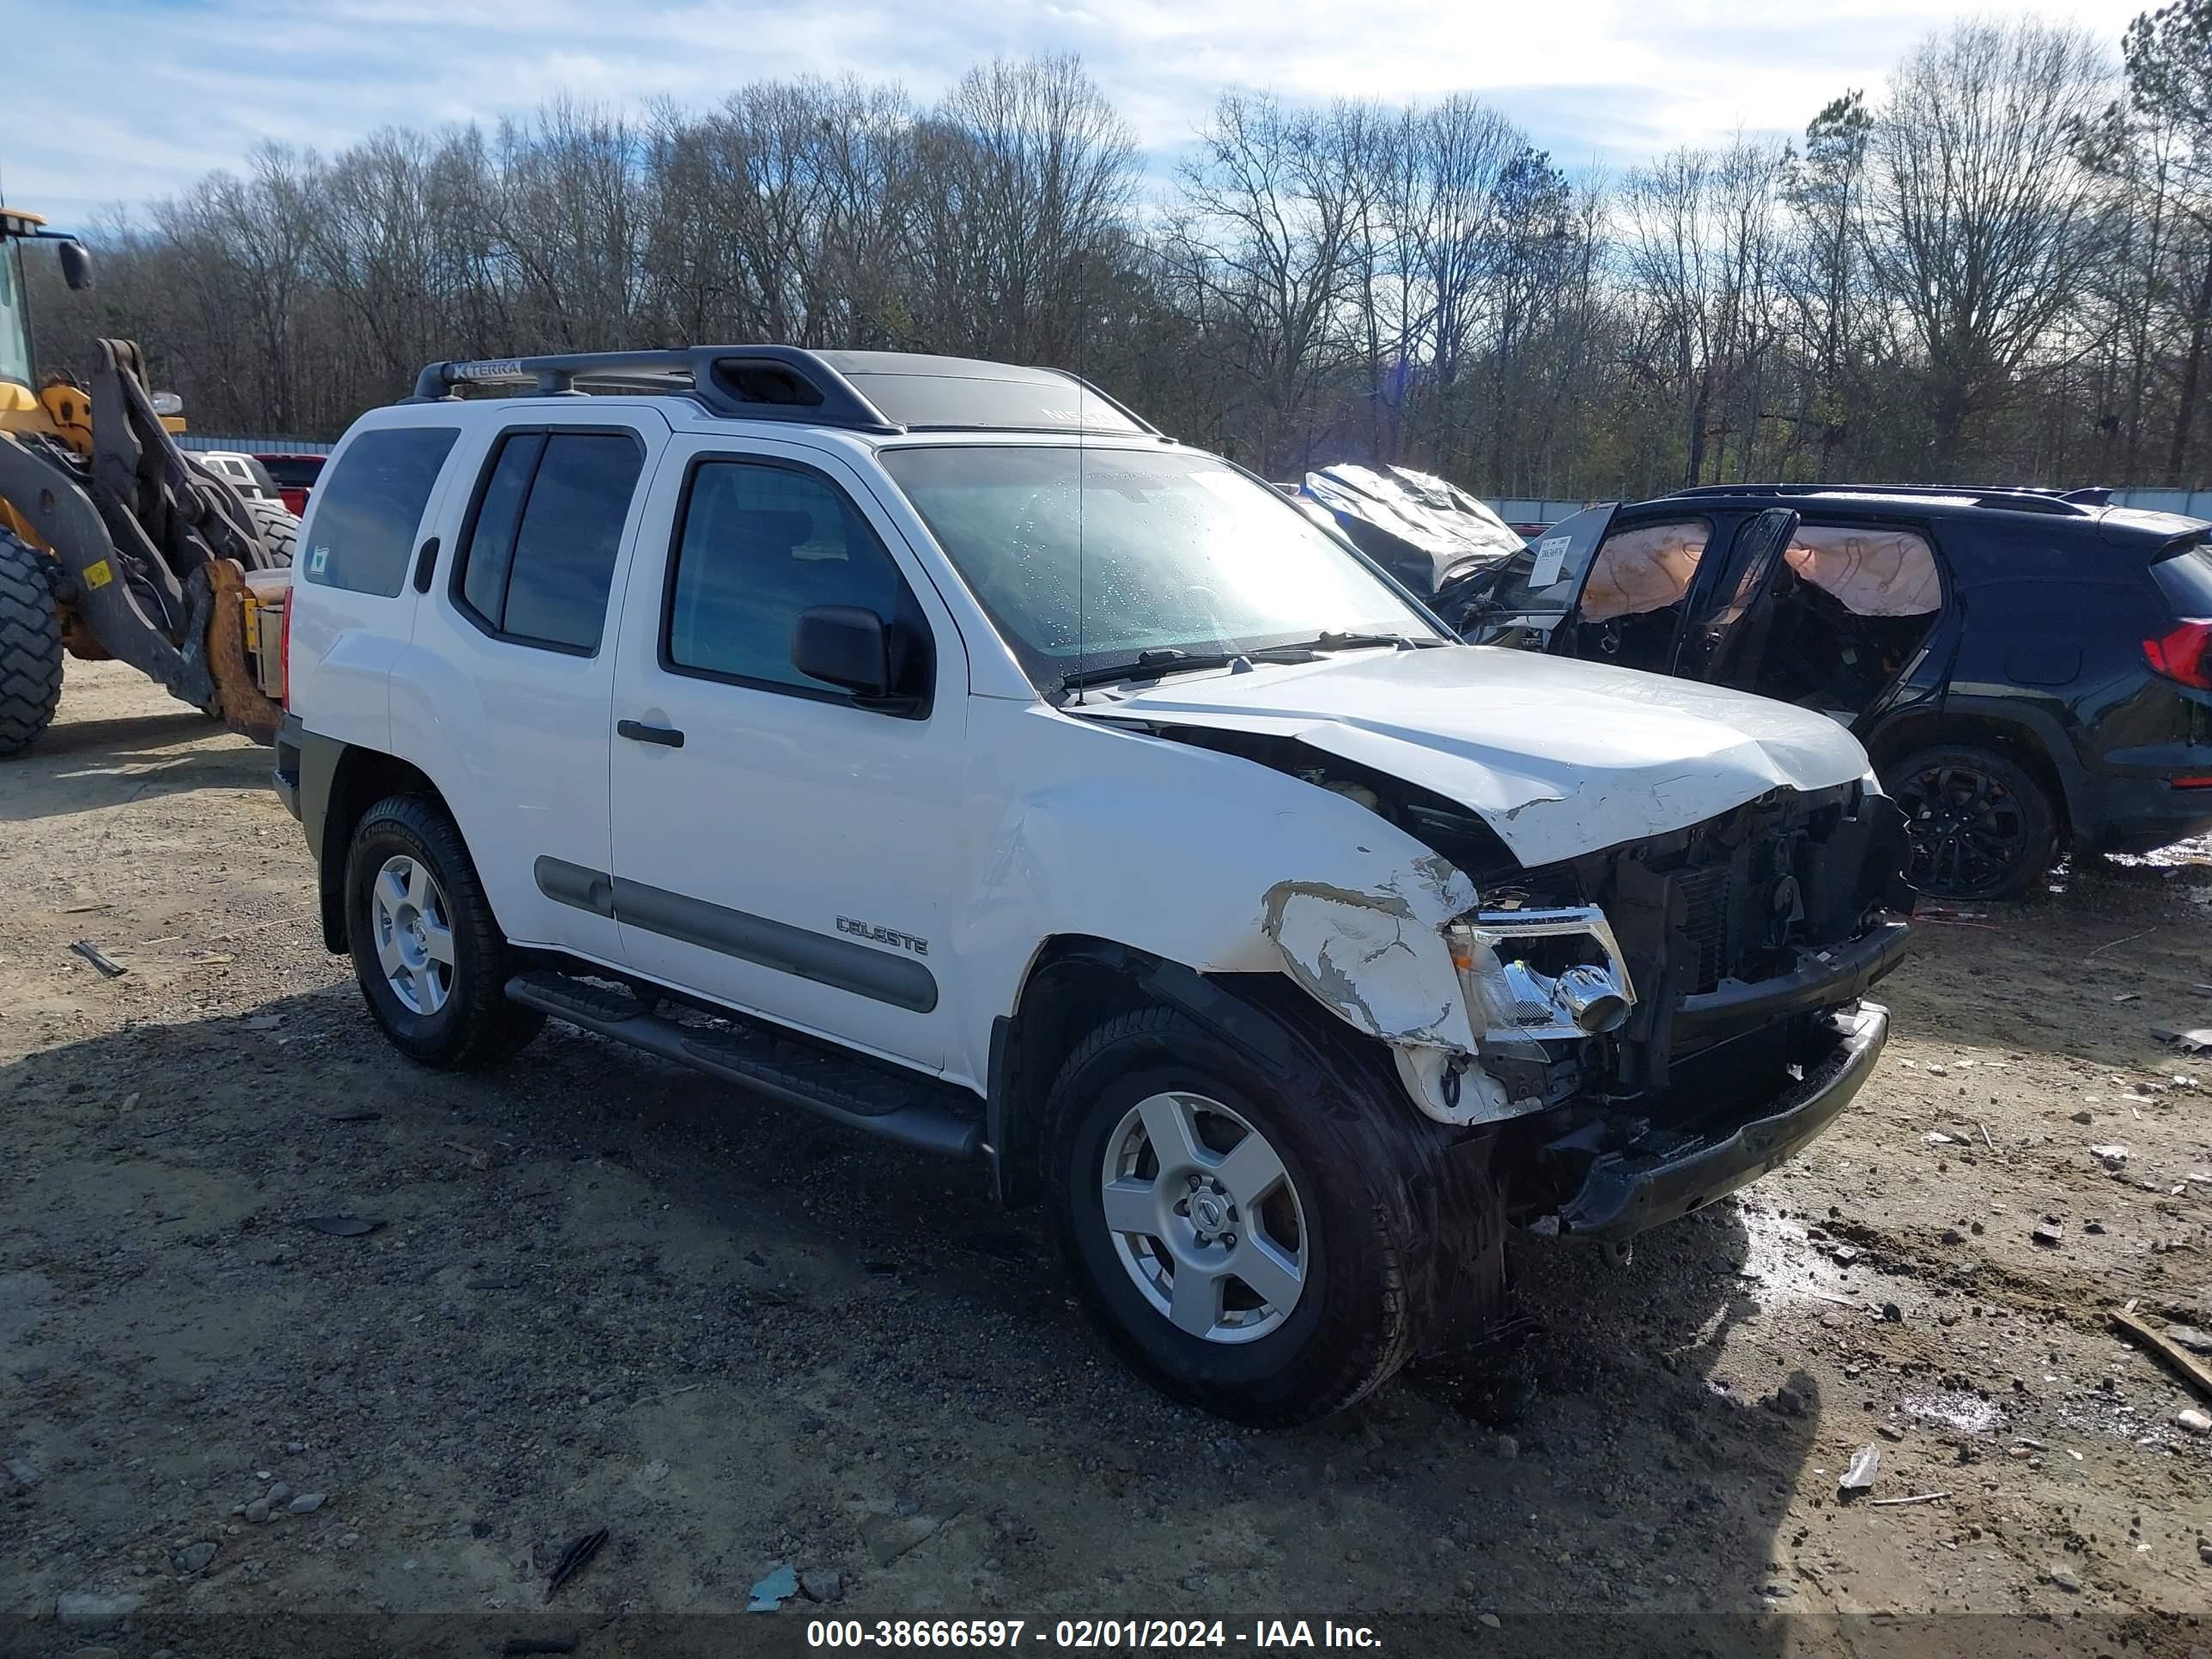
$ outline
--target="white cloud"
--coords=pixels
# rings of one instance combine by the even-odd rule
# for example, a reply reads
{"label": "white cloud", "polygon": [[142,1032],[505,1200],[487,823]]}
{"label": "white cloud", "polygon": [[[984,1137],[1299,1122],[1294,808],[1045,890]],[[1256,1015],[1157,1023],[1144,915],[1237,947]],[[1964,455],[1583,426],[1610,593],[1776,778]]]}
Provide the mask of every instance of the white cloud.
{"label": "white cloud", "polygon": [[[1740,127],[1792,132],[1846,87],[1877,88],[1883,72],[1923,34],[1975,7],[1939,0],[1840,0],[1782,11],[1772,0],[1365,0],[1354,9],[1340,0],[975,0],[936,8],[907,0],[205,0],[186,9],[153,0],[76,0],[10,20],[11,51],[32,72],[11,76],[17,114],[0,144],[0,179],[12,198],[63,220],[181,190],[210,168],[237,166],[262,139],[332,150],[384,125],[434,125],[523,113],[555,91],[633,104],[663,94],[686,104],[711,104],[748,79],[808,74],[899,80],[926,98],[991,54],[1077,51],[1157,157],[1176,150],[1224,84],[1270,87],[1290,97],[1426,97],[1466,88],[1491,98],[1566,165],[1625,166],[1674,143],[1714,141]],[[2082,0],[2072,17],[2112,42],[2146,0]]]}

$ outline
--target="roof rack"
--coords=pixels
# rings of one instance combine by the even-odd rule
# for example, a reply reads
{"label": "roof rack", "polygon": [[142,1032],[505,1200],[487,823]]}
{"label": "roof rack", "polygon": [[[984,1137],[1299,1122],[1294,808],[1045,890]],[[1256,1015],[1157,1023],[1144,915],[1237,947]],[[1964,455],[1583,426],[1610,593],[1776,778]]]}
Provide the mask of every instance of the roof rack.
{"label": "roof rack", "polygon": [[2097,489],[2066,490],[2024,486],[1850,483],[1717,484],[1686,486],[1669,493],[1675,496],[1712,496],[1747,495],[1789,499],[1826,495],[1863,495],[1932,498],[1971,498],[1976,505],[2011,510],[2076,515],[2106,504],[2110,491]]}
{"label": "roof rack", "polygon": [[662,349],[565,354],[498,360],[446,361],[430,363],[419,373],[411,402],[458,399],[463,387],[532,387],[540,396],[584,396],[586,385],[605,391],[691,397],[713,413],[750,419],[782,420],[894,434],[907,429],[889,418],[819,353],[787,345],[684,347]]}

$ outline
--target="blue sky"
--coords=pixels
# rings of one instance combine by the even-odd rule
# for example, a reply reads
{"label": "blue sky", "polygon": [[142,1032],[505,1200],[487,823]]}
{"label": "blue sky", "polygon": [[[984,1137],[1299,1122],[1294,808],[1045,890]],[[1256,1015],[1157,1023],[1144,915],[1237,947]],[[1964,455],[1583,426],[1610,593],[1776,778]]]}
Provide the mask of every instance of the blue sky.
{"label": "blue sky", "polygon": [[[0,185],[11,203],[67,224],[179,190],[267,139],[331,150],[385,125],[428,126],[525,112],[553,92],[636,105],[658,94],[705,106],[748,79],[814,74],[898,80],[926,99],[981,58],[1048,51],[1078,52],[1160,165],[1186,143],[1220,86],[1232,82],[1316,100],[1339,94],[1405,97],[1470,89],[1487,98],[1571,168],[1620,168],[1677,143],[1717,141],[1739,127],[1792,132],[1841,89],[1877,86],[1884,71],[1919,39],[1957,16],[2007,9],[1927,0],[0,0],[15,117],[0,133]],[[2039,9],[2112,41],[2147,0],[2075,0]]]}

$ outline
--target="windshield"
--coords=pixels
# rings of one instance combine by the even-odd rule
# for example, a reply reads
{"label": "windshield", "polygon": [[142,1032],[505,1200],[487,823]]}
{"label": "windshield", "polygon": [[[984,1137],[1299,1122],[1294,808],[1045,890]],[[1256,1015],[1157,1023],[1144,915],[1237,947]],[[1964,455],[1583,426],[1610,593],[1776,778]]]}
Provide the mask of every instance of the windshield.
{"label": "windshield", "polygon": [[1324,634],[1381,633],[1435,640],[1437,631],[1371,570],[1278,493],[1213,459],[1195,453],[1073,447],[886,447],[878,455],[1022,661],[1031,679],[1042,687],[1071,672],[1135,664],[1140,653],[1176,651],[1198,657],[1310,641]]}
{"label": "windshield", "polygon": [[12,380],[26,386],[32,384],[27,309],[22,288],[20,248],[13,240],[0,240],[0,380]]}

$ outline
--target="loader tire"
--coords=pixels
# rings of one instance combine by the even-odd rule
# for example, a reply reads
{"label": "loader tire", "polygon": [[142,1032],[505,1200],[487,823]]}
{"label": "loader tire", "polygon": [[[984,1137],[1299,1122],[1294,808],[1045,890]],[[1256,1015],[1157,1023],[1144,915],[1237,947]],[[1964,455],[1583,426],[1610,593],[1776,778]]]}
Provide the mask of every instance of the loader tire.
{"label": "loader tire", "polygon": [[52,720],[59,700],[63,674],[63,648],[60,620],[46,571],[46,556],[0,530],[0,759],[21,753]]}
{"label": "loader tire", "polygon": [[267,569],[289,568],[292,566],[301,520],[280,503],[254,499],[245,501],[246,512],[262,543],[264,556],[262,562],[248,568]]}

